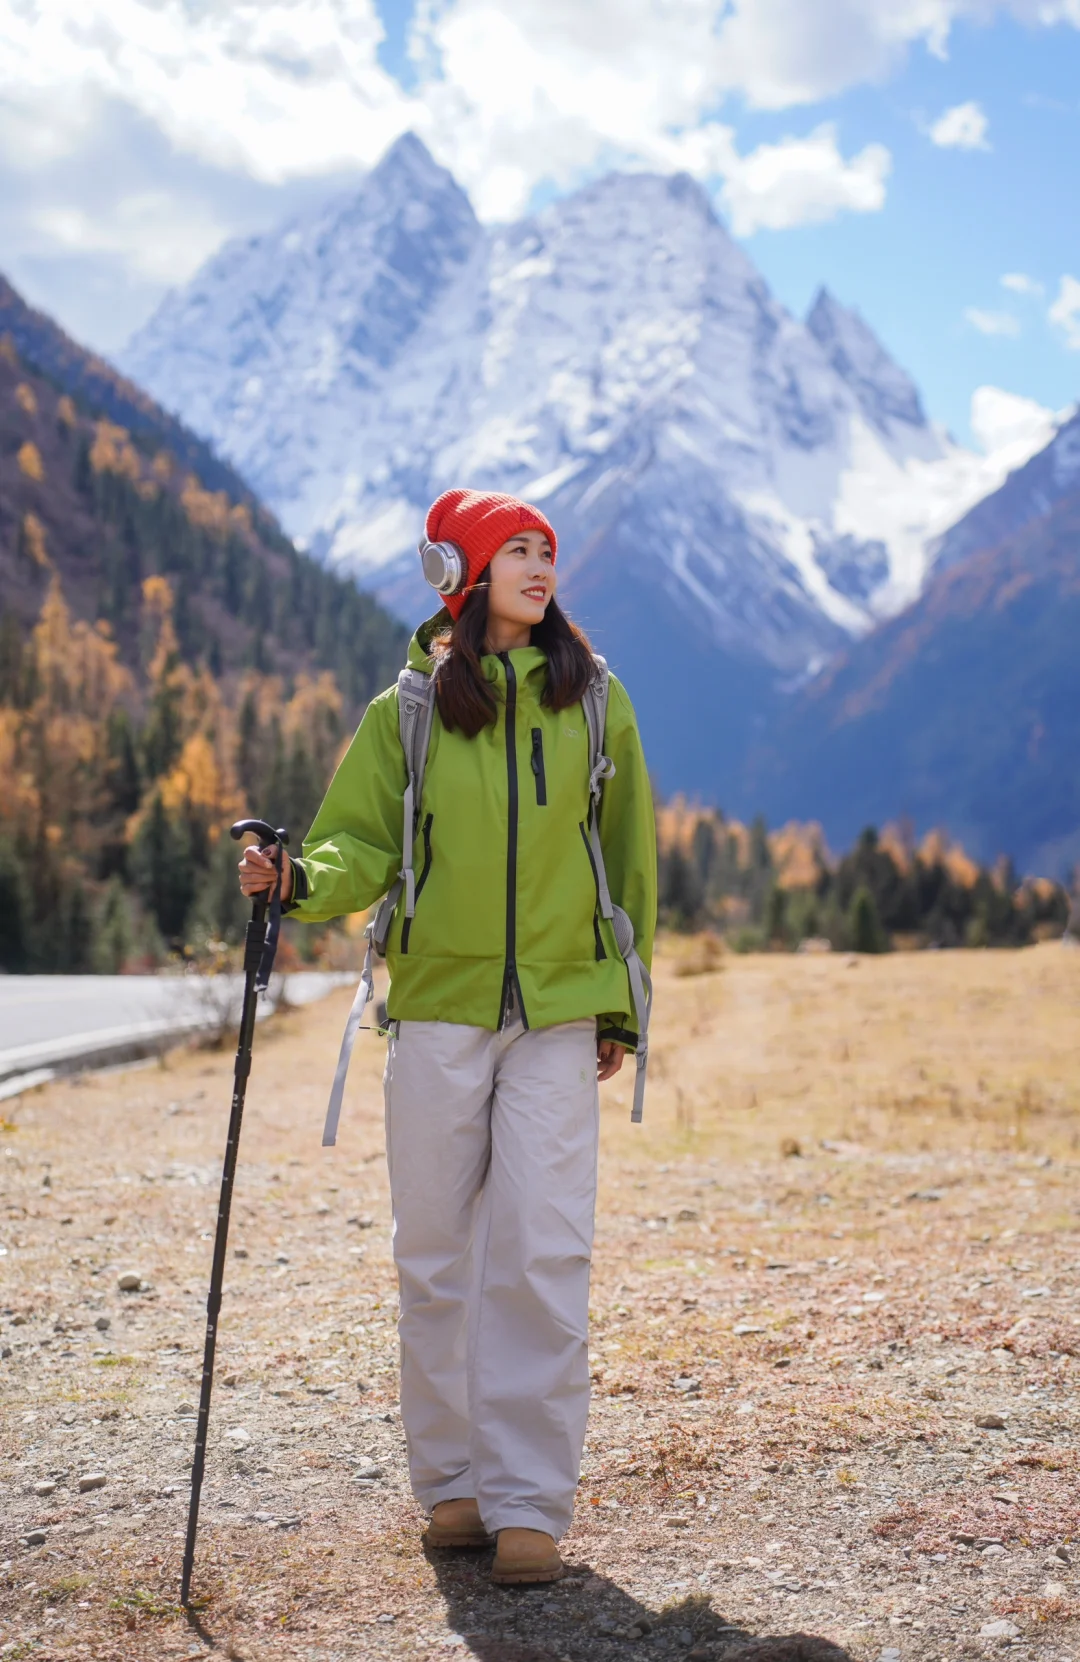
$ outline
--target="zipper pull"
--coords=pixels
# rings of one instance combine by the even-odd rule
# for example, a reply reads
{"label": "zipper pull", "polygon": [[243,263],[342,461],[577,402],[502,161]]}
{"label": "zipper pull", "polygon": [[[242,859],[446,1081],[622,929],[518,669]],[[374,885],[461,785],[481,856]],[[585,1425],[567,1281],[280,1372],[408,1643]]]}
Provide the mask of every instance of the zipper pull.
{"label": "zipper pull", "polygon": [[539,778],[542,767],[542,730],[535,727],[532,731],[532,745],[531,766],[535,776]]}

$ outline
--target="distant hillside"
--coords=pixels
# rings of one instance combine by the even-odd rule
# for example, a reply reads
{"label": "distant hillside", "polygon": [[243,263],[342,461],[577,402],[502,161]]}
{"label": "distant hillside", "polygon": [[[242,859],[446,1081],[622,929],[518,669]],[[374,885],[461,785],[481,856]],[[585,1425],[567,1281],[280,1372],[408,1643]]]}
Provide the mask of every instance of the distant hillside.
{"label": "distant hillside", "polygon": [[30,306],[0,273],[0,337],[9,336],[21,360],[49,378],[59,391],[69,393],[83,410],[105,416],[155,445],[169,450],[179,465],[190,470],[208,490],[224,490],[234,501],[246,503],[270,523],[270,514],[260,508],[254,493],[236,471],[220,459],[206,443],[106,361],[73,340],[52,318]]}
{"label": "distant hillside", "polygon": [[[37,616],[53,573],[77,617],[107,621],[128,663],[138,657],[140,584],[147,576],[166,576],[173,592],[179,648],[187,662],[205,661],[215,675],[251,668],[288,674],[319,669],[332,670],[351,709],[392,680],[403,657],[407,632],[370,597],[298,552],[228,469],[219,470],[238,490],[207,490],[203,477],[170,447],[185,431],[145,398],[138,427],[130,429],[78,402],[18,352],[11,336],[0,333],[0,609],[13,613],[24,631]],[[112,400],[113,408],[131,414],[142,395],[118,381],[123,393]],[[83,354],[82,384],[87,391],[98,386],[90,355]],[[67,341],[69,366],[79,367],[78,348]]]}
{"label": "distant hillside", "polygon": [[906,815],[920,827],[944,824],[980,859],[1008,852],[1022,868],[1057,877],[1080,856],[1080,496],[1075,493],[1018,534],[937,574],[917,604],[844,653],[775,724],[753,759],[744,791],[773,821],[794,815],[819,819],[830,839],[843,845],[864,825]]}
{"label": "distant hillside", "polygon": [[940,538],[934,552],[939,571],[956,564],[971,554],[996,545],[1013,536],[1050,512],[1059,503],[1080,490],[1080,412],[1063,423],[1049,443],[1023,465],[1016,468],[998,489],[982,499]]}
{"label": "distant hillside", "polygon": [[[406,653],[406,631],[373,600],[297,551],[236,477],[149,400],[16,301],[24,357],[10,332],[0,334],[0,970],[77,971],[151,967],[170,950],[211,953],[239,936],[246,910],[235,879],[237,852],[223,829],[243,812],[262,814],[302,838],[365,701],[392,681]],[[47,374],[28,355],[38,347],[50,360]],[[297,937],[304,951],[318,946],[318,934]]]}

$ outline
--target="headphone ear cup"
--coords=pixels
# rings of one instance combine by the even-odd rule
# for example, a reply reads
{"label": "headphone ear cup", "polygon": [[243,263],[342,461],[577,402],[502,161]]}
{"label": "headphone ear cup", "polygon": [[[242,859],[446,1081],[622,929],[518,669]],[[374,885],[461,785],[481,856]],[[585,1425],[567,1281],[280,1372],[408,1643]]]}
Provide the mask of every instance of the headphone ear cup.
{"label": "headphone ear cup", "polygon": [[443,596],[451,596],[461,592],[466,585],[468,574],[467,560],[464,553],[457,545],[450,542],[431,542],[425,539],[419,547],[424,575],[428,583]]}

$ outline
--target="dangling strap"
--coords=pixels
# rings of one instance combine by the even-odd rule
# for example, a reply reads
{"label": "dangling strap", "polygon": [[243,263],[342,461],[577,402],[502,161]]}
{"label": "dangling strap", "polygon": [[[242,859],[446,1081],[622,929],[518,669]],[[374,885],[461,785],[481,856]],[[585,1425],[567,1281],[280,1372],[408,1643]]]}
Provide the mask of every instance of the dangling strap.
{"label": "dangling strap", "polygon": [[373,999],[374,953],[384,956],[393,914],[404,891],[406,919],[414,917],[416,892],[413,853],[419,807],[421,802],[435,702],[434,677],[407,667],[398,676],[399,732],[405,761],[407,780],[403,800],[402,861],[400,872],[365,931],[367,946],[361,977],[344,1032],[324,1125],[322,1146],[335,1146],[346,1079],[355,1042],[367,1004]]}
{"label": "dangling strap", "polygon": [[368,942],[362,973],[342,1038],[337,1066],[332,1086],[322,1137],[322,1147],[335,1146],[343,1098],[344,1088],[355,1040],[367,1005],[373,996],[373,939],[374,921],[365,930]]}
{"label": "dangling strap", "polygon": [[633,1105],[631,1119],[633,1123],[641,1123],[643,1116],[644,1097],[648,1056],[648,1032],[653,996],[652,982],[649,973],[637,952],[633,948],[626,960],[638,1027],[639,1037],[636,1052],[636,1072]]}

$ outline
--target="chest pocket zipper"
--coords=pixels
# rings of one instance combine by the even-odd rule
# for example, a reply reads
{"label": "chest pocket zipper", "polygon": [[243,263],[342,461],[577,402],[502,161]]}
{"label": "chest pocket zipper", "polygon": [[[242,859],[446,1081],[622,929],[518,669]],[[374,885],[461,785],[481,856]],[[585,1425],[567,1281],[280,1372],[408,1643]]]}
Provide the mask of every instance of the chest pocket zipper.
{"label": "chest pocket zipper", "polygon": [[536,801],[538,806],[547,806],[546,778],[544,762],[542,729],[534,727],[531,731],[532,750],[531,755],[531,767],[535,777]]}
{"label": "chest pocket zipper", "polygon": [[[423,824],[422,831],[424,846],[424,857],[422,869],[416,886],[415,897],[418,902],[429,874],[432,862],[431,832],[434,816],[429,812]],[[408,954],[413,918],[407,917],[403,923],[401,941],[401,954]]]}

